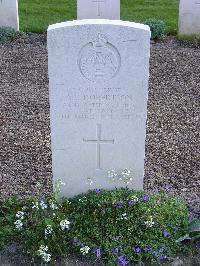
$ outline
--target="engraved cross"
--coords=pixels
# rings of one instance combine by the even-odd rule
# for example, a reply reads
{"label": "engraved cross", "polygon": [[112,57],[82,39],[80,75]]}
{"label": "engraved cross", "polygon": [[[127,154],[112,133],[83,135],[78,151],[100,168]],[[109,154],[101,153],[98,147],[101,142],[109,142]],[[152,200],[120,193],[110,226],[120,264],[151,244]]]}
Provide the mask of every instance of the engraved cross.
{"label": "engraved cross", "polygon": [[101,144],[114,144],[114,139],[109,140],[101,139],[101,132],[102,134],[101,128],[101,124],[97,124],[96,134],[96,136],[97,134],[96,139],[91,139],[91,140],[83,138],[83,141],[89,144],[96,144],[96,166],[98,170],[101,169]]}
{"label": "engraved cross", "polygon": [[101,12],[100,13],[101,8],[100,6],[103,2],[104,4],[106,0],[92,0],[93,3],[97,3],[98,5],[98,15],[100,18]]}

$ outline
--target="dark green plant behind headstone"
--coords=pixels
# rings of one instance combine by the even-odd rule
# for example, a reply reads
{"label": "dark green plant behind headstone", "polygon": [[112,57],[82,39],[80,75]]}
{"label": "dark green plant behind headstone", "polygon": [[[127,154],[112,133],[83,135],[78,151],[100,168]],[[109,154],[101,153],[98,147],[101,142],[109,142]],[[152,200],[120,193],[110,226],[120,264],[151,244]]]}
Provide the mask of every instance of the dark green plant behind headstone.
{"label": "dark green plant behind headstone", "polygon": [[16,31],[12,28],[10,27],[0,27],[0,43],[3,43],[9,40],[13,40],[16,35]]}
{"label": "dark green plant behind headstone", "polygon": [[167,32],[167,27],[164,21],[153,18],[151,19],[149,19],[144,22],[144,24],[148,25],[150,27],[151,33],[151,39],[155,40],[157,39],[161,39],[166,36]]}

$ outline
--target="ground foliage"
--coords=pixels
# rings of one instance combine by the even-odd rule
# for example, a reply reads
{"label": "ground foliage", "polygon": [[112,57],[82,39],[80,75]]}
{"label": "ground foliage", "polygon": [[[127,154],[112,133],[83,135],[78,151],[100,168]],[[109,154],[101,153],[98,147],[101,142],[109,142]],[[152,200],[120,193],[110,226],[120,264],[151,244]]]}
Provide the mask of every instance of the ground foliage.
{"label": "ground foliage", "polygon": [[165,37],[167,33],[167,27],[164,21],[153,18],[154,19],[149,19],[144,22],[144,24],[148,25],[150,27],[151,33],[151,37],[154,41],[155,40],[161,39]]}
{"label": "ground foliage", "polygon": [[160,263],[161,261],[172,260],[181,246],[179,239],[187,234],[189,223],[188,219],[189,213],[185,201],[179,198],[162,193],[148,195],[141,192],[136,192],[126,189],[120,189],[112,191],[96,190],[83,195],[80,195],[72,199],[55,200],[55,198],[46,200],[25,199],[27,200],[10,199],[1,204],[0,215],[0,235],[1,239],[0,244],[1,248],[14,241],[22,244],[27,252],[33,257],[35,261],[40,261],[44,263],[52,262],[59,258],[64,258],[70,254],[74,254],[93,260],[102,260],[105,265],[127,265],[132,262],[149,261],[156,263]]}
{"label": "ground foliage", "polygon": [[0,44],[14,39],[16,35],[16,31],[13,28],[9,27],[0,27]]}
{"label": "ground foliage", "polygon": [[[19,3],[20,27],[20,31],[33,32],[42,32],[46,31],[49,25],[60,22],[77,19],[77,10],[76,6],[77,4],[77,0],[33,0],[20,0]],[[121,19],[131,21],[143,23],[146,19],[153,18],[159,19],[163,20],[167,24],[170,34],[177,34],[178,15],[178,11],[179,1],[177,0],[121,0]]]}

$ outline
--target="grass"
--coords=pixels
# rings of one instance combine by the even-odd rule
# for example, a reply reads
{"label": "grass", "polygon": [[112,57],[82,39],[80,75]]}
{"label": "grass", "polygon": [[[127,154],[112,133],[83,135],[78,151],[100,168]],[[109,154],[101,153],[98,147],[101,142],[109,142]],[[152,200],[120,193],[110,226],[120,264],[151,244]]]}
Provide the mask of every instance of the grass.
{"label": "grass", "polygon": [[[31,32],[46,32],[48,25],[68,20],[76,19],[76,4],[77,0],[19,0],[20,31]],[[178,13],[178,6],[179,0],[121,0],[121,19],[126,20],[138,22],[143,22],[149,18],[157,18],[162,20],[166,22],[168,29],[169,33],[173,35],[177,33]]]}

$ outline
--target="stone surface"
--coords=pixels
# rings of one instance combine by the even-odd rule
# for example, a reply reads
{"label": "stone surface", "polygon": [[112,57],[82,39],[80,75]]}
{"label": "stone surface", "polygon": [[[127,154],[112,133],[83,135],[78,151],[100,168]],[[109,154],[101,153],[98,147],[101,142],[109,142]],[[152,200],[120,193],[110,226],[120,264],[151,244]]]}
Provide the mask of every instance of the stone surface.
{"label": "stone surface", "polygon": [[150,46],[150,31],[148,26],[129,22],[102,20],[81,20],[51,25],[48,30],[48,46],[50,90],[50,109],[53,176],[55,182],[59,177],[67,183],[62,194],[66,196],[71,196],[88,191],[87,177],[91,177],[93,181],[93,188],[105,188],[109,189],[127,185],[122,181],[109,179],[107,174],[110,169],[115,169],[118,174],[125,168],[131,169],[134,180],[128,187],[143,189],[144,156],[146,123],[149,66]]}
{"label": "stone surface", "polygon": [[104,19],[119,20],[120,18],[120,0],[77,0],[77,18],[80,19]]}
{"label": "stone surface", "polygon": [[18,0],[0,0],[0,27],[3,26],[11,27],[15,29],[17,32],[19,29],[19,25],[18,8]]}
{"label": "stone surface", "polygon": [[186,35],[190,36],[195,35],[200,36],[200,0],[182,0],[180,1],[179,14],[179,35]]}

